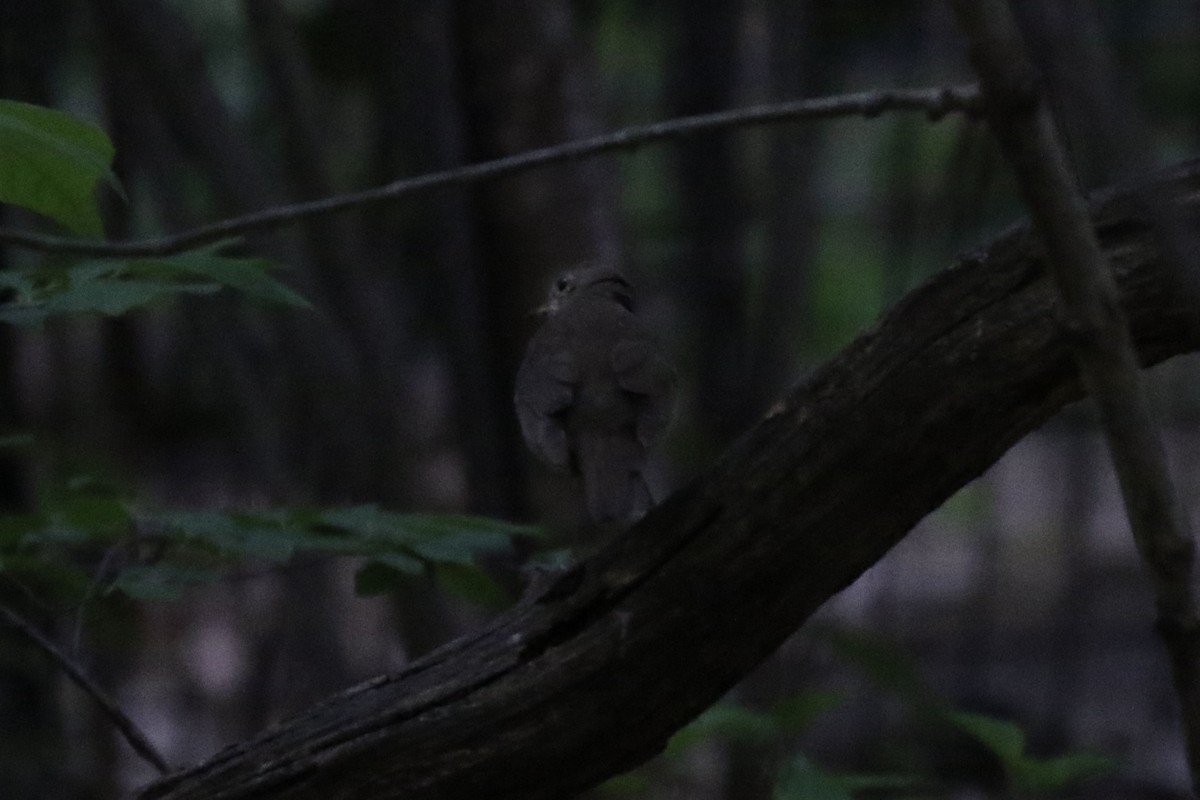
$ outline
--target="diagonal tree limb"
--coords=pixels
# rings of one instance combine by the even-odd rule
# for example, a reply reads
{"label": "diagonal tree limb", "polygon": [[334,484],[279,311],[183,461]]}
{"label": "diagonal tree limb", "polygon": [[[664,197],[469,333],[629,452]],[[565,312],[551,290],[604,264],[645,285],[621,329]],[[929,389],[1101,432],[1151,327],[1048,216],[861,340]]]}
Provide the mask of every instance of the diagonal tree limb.
{"label": "diagonal tree limb", "polygon": [[137,725],[122,711],[118,705],[83,669],[31,623],[14,610],[6,606],[0,606],[0,610],[7,621],[53,660],[74,683],[98,705],[136,753],[164,774],[170,771],[170,766]]}
{"label": "diagonal tree limb", "polygon": [[1038,77],[1007,5],[1000,0],[952,0],[960,25],[971,41],[972,60],[979,75],[991,127],[1016,176],[1035,225],[1049,255],[1049,270],[1061,301],[1060,316],[1070,334],[1069,345],[1087,392],[1096,402],[1122,492],[1134,540],[1150,574],[1157,601],[1158,628],[1171,663],[1182,710],[1188,758],[1194,787],[1200,787],[1200,626],[1194,590],[1194,544],[1188,517],[1173,485],[1166,458],[1139,375],[1135,352],[1120,304],[1115,281],[1104,265],[1104,257],[1060,145],[1048,107],[1038,90]]}
{"label": "diagonal tree limb", "polygon": [[[909,295],[868,332],[797,387],[704,475],[666,500],[627,533],[479,631],[455,641],[404,669],[355,687],[198,765],[145,788],[140,798],[289,798],[567,798],[655,755],[673,732],[722,695],[830,598],[878,560],[923,517],[1082,391],[1040,252],[1029,229],[1019,226]],[[1163,267],[1149,226],[1125,190],[1096,207],[1096,229],[1112,265],[1141,362],[1148,365],[1200,346],[1200,321]],[[1186,165],[1153,186],[1195,227],[1200,223],[1199,162]]]}
{"label": "diagonal tree limb", "polygon": [[20,230],[0,229],[0,243],[48,252],[99,257],[145,257],[170,255],[228,238],[268,231],[294,222],[388,201],[446,186],[467,184],[528,171],[533,168],[619,150],[628,150],[654,142],[752,125],[856,115],[875,117],[886,112],[905,110],[923,111],[934,120],[951,113],[977,114],[979,96],[973,85],[905,90],[881,90],[772,104],[706,114],[638,126],[490,161],[397,180],[384,186],[289,205],[275,206],[172,235],[142,241],[102,242],[43,235]]}

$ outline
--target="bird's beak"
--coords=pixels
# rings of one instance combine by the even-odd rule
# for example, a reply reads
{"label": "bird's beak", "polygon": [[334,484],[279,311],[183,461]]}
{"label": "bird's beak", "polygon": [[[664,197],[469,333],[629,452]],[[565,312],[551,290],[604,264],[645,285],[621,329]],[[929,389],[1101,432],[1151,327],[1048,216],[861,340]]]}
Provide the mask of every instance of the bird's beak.
{"label": "bird's beak", "polygon": [[559,298],[551,298],[548,302],[534,309],[529,314],[537,316],[546,316],[558,310],[560,303],[555,301]]}

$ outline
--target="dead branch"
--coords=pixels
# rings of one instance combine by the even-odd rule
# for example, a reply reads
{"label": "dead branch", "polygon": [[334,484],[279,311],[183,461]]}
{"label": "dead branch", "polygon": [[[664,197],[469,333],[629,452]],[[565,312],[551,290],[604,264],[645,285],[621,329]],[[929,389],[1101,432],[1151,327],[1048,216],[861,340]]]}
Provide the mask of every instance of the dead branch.
{"label": "dead branch", "polygon": [[951,113],[978,114],[978,93],[972,85],[908,90],[883,90],[774,104],[694,116],[625,129],[486,162],[398,180],[384,186],[295,204],[275,206],[171,235],[141,241],[103,242],[44,235],[13,229],[0,229],[0,243],[46,252],[96,257],[156,257],[170,255],[232,237],[264,232],[299,221],[407,197],[446,186],[470,184],[527,171],[534,168],[620,150],[630,150],[654,142],[739,127],[803,120],[858,115],[873,118],[887,112],[906,110],[923,111],[933,120]]}
{"label": "dead branch", "polygon": [[[143,791],[142,800],[282,798],[558,798],[571,796],[656,755],[672,733],[726,692],[830,598],[877,561],[923,517],[1082,391],[1036,238],[1019,226],[907,296],[883,320],[794,390],[705,474],[666,500],[635,527],[476,633],[455,641],[393,675],[379,676]],[[1098,202],[1093,221],[1118,286],[1140,360],[1145,366],[1200,346],[1200,320],[1163,265],[1150,225],[1127,191]],[[1150,187],[1182,212],[1193,228],[1200,224],[1200,163],[1190,163]]]}

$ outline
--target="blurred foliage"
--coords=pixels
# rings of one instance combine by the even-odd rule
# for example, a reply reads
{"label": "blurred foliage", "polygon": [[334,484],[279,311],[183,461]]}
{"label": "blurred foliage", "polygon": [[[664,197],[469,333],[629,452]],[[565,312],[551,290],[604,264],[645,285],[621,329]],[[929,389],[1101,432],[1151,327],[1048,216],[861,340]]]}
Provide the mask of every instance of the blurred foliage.
{"label": "blurred foliage", "polygon": [[1116,766],[1113,760],[1095,753],[1083,752],[1047,758],[1039,758],[1026,752],[1026,737],[1020,727],[1009,721],[967,712],[946,712],[941,718],[944,723],[972,737],[1002,763],[1009,786],[1013,791],[1023,794],[1057,792],[1083,781],[1104,776],[1112,772]]}
{"label": "blurred foliage", "polygon": [[138,268],[136,262],[96,261],[87,261],[62,268],[41,268],[34,270],[7,270],[0,273],[0,290],[7,293],[6,301],[0,308],[0,321],[21,326],[40,326],[49,318],[61,315],[96,314],[115,316],[183,294],[208,294],[218,291],[222,286],[211,282],[185,282],[173,280],[169,275],[156,276]]}
{"label": "blurred foliage", "polygon": [[797,756],[785,765],[780,773],[772,796],[774,800],[853,800],[859,792],[919,794],[916,790],[921,788],[921,782],[911,777],[887,775],[833,774],[823,770],[803,756]]}
{"label": "blurred foliage", "polygon": [[[511,553],[514,537],[538,537],[538,529],[459,514],[402,514],[367,505],[344,508],[280,508],[261,510],[162,509],[144,505],[106,479],[77,474],[65,480],[43,482],[33,511],[0,515],[0,578],[40,606],[64,608],[122,598],[135,601],[179,600],[189,588],[227,579],[243,569],[283,568],[301,556],[349,557],[362,561],[355,577],[355,592],[370,596],[396,590],[403,581],[432,576],[448,591],[484,606],[501,607],[512,598],[479,564],[480,559]],[[274,265],[266,259],[223,254],[237,242],[228,240],[171,256],[130,259],[50,260],[50,266],[0,272],[0,322],[33,327],[59,315],[101,314],[114,317],[179,295],[212,293],[227,287],[253,300],[310,310],[307,299],[267,274]],[[67,114],[20,103],[0,102],[0,199],[45,214],[80,233],[101,234],[95,188],[101,178],[111,179],[112,145],[102,131]],[[33,437],[12,434],[0,443],[5,448],[33,449]]]}
{"label": "blurred foliage", "polygon": [[145,508],[108,482],[82,475],[42,491],[34,512],[0,516],[0,576],[25,589],[44,605],[69,606],[118,594],[138,601],[178,600],[190,587],[227,579],[243,568],[285,567],[301,556],[341,556],[362,560],[355,579],[355,590],[364,596],[395,590],[402,581],[433,575],[447,589],[471,601],[495,607],[509,601],[506,592],[478,565],[481,558],[510,554],[515,537],[539,537],[539,529],[466,515],[395,513],[370,505],[342,508],[279,508],[250,511],[229,511]]}
{"label": "blurred foliage", "polygon": [[[775,800],[847,800],[862,795],[896,795],[920,797],[955,797],[965,784],[989,790],[990,770],[940,769],[946,758],[964,747],[978,749],[983,758],[999,765],[1004,791],[1022,796],[1057,793],[1112,774],[1119,767],[1113,759],[1087,751],[1044,757],[1028,753],[1026,737],[1019,725],[1007,719],[959,709],[926,681],[910,657],[894,645],[862,632],[824,627],[816,632],[850,670],[858,672],[878,695],[880,704],[887,698],[898,702],[913,732],[879,729],[881,753],[876,768],[851,772],[828,770],[796,750],[804,750],[803,736],[824,716],[833,714],[846,698],[844,694],[816,688],[789,695],[763,710],[748,708],[730,697],[718,702],[673,736],[661,757],[651,764],[607,782],[602,789],[608,797],[642,796],[661,782],[686,782],[698,749],[717,744],[750,752],[772,779]],[[904,738],[899,759],[889,745]],[[979,763],[973,757],[961,763]]]}
{"label": "blurred foliage", "polygon": [[[313,307],[304,297],[267,274],[275,266],[267,259],[223,255],[221,251],[236,245],[236,240],[226,240],[170,256],[153,258],[68,260],[64,265],[43,265],[31,270],[0,270],[0,322],[26,326],[40,326],[47,318],[67,314],[97,314],[116,316],[184,294],[209,294],[228,287],[253,300],[305,309]],[[95,189],[102,178],[119,189],[109,167],[115,151],[105,132],[87,122],[56,110],[0,99],[0,200],[50,216],[76,232],[94,235],[103,234]]]}
{"label": "blurred foliage", "polygon": [[24,270],[0,271],[0,292],[8,293],[0,307],[0,321],[21,326],[40,326],[49,318],[64,315],[99,314],[113,317],[189,294],[211,294],[227,287],[252,300],[310,310],[312,305],[302,296],[267,273],[275,265],[267,259],[226,256],[217,251],[230,243],[225,242],[168,257],[135,259],[92,259],[62,267],[45,266]]}
{"label": "blurred foliage", "polygon": [[[861,674],[870,686],[899,703],[920,739],[906,743],[911,747],[929,752],[915,760],[930,765],[961,747],[964,736],[1000,766],[1005,790],[1023,795],[1060,792],[1086,781],[1108,776],[1119,767],[1115,760],[1095,753],[1081,752],[1043,757],[1027,752],[1025,734],[1017,723],[991,715],[965,711],[959,708],[927,682],[910,656],[894,645],[864,632],[828,628],[817,631],[817,635],[831,646],[847,665]],[[938,783],[948,779],[974,780],[987,775],[971,769],[963,775],[954,770],[949,778],[918,772],[913,777],[916,783]]]}

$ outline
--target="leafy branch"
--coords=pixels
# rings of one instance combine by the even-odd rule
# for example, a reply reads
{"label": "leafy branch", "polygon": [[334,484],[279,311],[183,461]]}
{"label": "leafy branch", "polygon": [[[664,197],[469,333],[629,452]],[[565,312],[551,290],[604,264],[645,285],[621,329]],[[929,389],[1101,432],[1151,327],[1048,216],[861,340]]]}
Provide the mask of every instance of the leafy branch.
{"label": "leafy branch", "polygon": [[[509,553],[515,537],[539,537],[538,528],[460,514],[397,513],[371,505],[343,508],[279,508],[250,511],[231,511],[142,508],[100,481],[80,477],[43,494],[40,508],[29,514],[0,516],[0,577],[30,583],[46,594],[81,603],[89,596],[121,594],[137,600],[173,600],[190,586],[222,580],[231,565],[254,563],[284,564],[300,554],[354,557],[364,561],[355,578],[355,590],[362,595],[385,593],[408,579],[436,573],[446,588],[479,604],[502,605],[510,599],[477,563],[481,557]],[[87,566],[94,551],[110,552],[118,544],[124,556],[106,566],[101,589],[96,593]]]}

